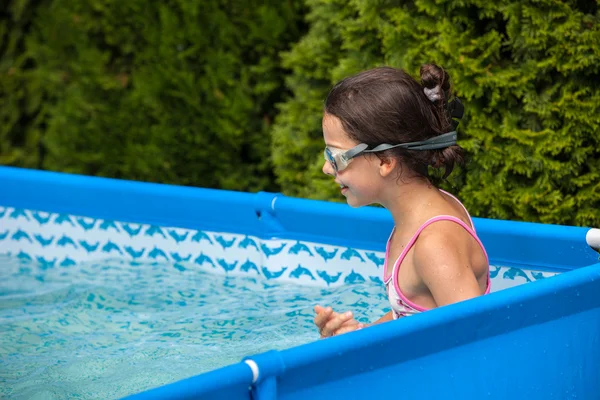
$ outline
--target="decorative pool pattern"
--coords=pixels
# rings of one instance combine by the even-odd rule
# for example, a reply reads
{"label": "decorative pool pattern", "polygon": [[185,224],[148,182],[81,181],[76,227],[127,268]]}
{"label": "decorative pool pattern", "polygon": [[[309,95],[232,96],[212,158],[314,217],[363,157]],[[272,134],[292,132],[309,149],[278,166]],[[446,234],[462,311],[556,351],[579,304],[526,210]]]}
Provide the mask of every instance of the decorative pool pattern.
{"label": "decorative pool pattern", "polygon": [[[332,287],[349,283],[373,282],[380,285],[385,251],[374,251],[293,240],[267,239],[244,235],[141,224],[7,207],[0,207],[0,254],[37,263],[43,268],[68,268],[83,262],[120,259],[133,263],[170,263],[180,270],[204,270],[219,274],[261,277],[268,280],[326,287]],[[491,269],[492,292],[521,284],[553,276],[553,272],[537,271],[493,265]]]}

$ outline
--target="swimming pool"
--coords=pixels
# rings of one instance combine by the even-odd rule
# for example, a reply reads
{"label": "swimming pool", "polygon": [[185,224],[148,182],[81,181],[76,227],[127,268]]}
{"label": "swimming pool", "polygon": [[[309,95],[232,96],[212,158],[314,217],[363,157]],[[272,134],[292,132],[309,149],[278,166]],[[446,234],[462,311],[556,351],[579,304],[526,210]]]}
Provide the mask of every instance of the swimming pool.
{"label": "swimming pool", "polygon": [[[150,398],[183,398],[185,391],[213,391],[217,399],[228,389],[247,399],[249,386],[276,391],[282,399],[308,394],[319,399],[319,388],[345,383],[335,390],[353,390],[373,372],[406,367],[429,356],[428,371],[416,364],[416,381],[433,372],[454,351],[456,360],[466,360],[491,336],[499,336],[488,356],[499,368],[510,360],[496,358],[502,353],[524,358],[551,353],[554,361],[574,354],[541,348],[543,340],[532,341],[532,331],[558,320],[586,326],[586,336],[598,331],[598,301],[591,291],[597,290],[598,256],[586,243],[586,234],[593,244],[598,231],[583,229],[474,219],[491,258],[494,295],[427,313],[407,323],[384,325],[318,342],[310,321],[312,304],[341,296],[345,305],[372,321],[386,306],[380,279],[384,244],[392,224],[383,209],[354,210],[337,204],[294,199],[270,193],[249,194],[164,186],[0,167],[0,181],[6,189],[0,196],[0,251],[8,306],[3,305],[3,327],[10,327],[11,341],[3,348],[13,369],[30,370],[30,376],[12,377],[13,388],[25,390],[28,382],[40,393],[56,389],[93,397],[87,389],[114,398],[198,374],[194,377],[141,395]],[[375,359],[359,350],[373,346],[381,350],[382,339],[402,336],[423,337],[429,332],[444,333],[444,345],[428,346],[418,342],[400,356],[394,349]],[[544,334],[574,346],[575,337],[586,345],[591,355],[598,353],[598,343],[577,331],[573,333],[560,324]],[[530,383],[513,385],[512,389],[541,395],[548,392],[536,390],[536,375],[517,374]],[[79,377],[88,376],[86,389],[81,391],[66,378],[69,368]],[[570,393],[598,393],[597,383],[586,380]],[[79,351],[93,363],[58,363],[56,354],[69,353],[62,359],[77,360]],[[262,373],[257,381],[247,363],[235,363],[251,355]],[[515,344],[514,334],[529,346],[517,353],[506,350],[507,343]],[[572,372],[574,382],[595,373],[593,368]],[[477,369],[470,366],[457,369],[451,380]],[[233,284],[244,305],[229,301]],[[201,324],[212,315],[225,326]],[[29,340],[29,353],[17,350],[16,345]],[[488,385],[490,396],[509,393]],[[317,377],[315,361],[329,372]],[[150,311],[166,322],[151,324]],[[364,359],[345,358],[351,348]],[[552,303],[567,295],[569,305]],[[111,393],[101,386],[113,378]],[[16,281],[23,285],[20,293],[13,293]],[[26,359],[31,368],[14,367]],[[455,312],[466,318],[458,327]],[[334,375],[330,374],[333,365],[343,366]],[[230,366],[202,374],[226,363]],[[407,353],[420,353],[407,361]],[[262,302],[271,292],[273,301]],[[536,364],[540,375],[545,366]],[[530,325],[526,317],[539,321]]]}
{"label": "swimming pool", "polygon": [[[317,302],[352,310],[365,322],[375,320],[389,309],[380,277],[383,253],[294,241],[266,241],[246,236],[171,228],[12,208],[0,208],[0,224],[5,230],[0,243],[0,318],[3,335],[0,344],[4,374],[1,395],[26,398],[43,393],[59,398],[65,396],[115,398],[151,388],[233,363],[247,356],[272,349],[280,350],[319,339],[312,321],[312,307]],[[493,266],[491,274],[495,290],[549,277],[556,273]],[[324,267],[337,261],[337,270]]]}
{"label": "swimming pool", "polygon": [[318,338],[312,323],[312,306],[315,299],[346,308],[352,308],[361,319],[373,320],[386,308],[386,298],[374,285],[359,283],[339,288],[323,288],[269,282],[255,277],[219,275],[199,269],[186,269],[162,262],[135,263],[115,260],[49,268],[40,263],[14,257],[0,256],[0,362],[2,373],[0,398],[30,398],[43,395],[47,398],[117,398],[191,376],[233,363],[248,355],[272,349],[283,349],[310,342]]}

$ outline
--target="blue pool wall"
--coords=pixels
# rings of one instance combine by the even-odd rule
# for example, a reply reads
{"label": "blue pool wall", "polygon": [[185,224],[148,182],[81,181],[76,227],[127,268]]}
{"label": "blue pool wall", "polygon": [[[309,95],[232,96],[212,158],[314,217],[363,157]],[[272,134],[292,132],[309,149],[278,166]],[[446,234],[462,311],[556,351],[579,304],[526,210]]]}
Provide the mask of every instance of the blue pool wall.
{"label": "blue pool wall", "polygon": [[[247,356],[249,360],[132,396],[136,398],[173,398],[290,399],[370,396],[374,398],[388,398],[390,394],[424,398],[529,398],[533,399],[600,398],[600,267],[597,253],[585,242],[591,228],[548,225],[474,218],[474,224],[487,249],[496,275],[492,283],[504,290],[398,321],[285,350]],[[0,167],[0,251],[54,268],[69,268],[80,262],[92,262],[115,257],[137,262],[171,262],[180,268],[204,267],[222,273],[251,273],[266,279],[287,279],[307,284],[330,285],[370,279],[377,283],[384,246],[393,222],[385,210],[372,207],[352,209],[342,204],[296,199],[273,193],[243,193],[115,180],[5,167]],[[249,363],[258,366],[258,379],[254,379]]]}
{"label": "blue pool wall", "polygon": [[504,290],[474,300],[436,309],[416,316],[281,351],[271,351],[250,357],[260,371],[256,381],[249,367],[243,362],[127,397],[131,400],[150,399],[281,399],[285,400],[347,398],[389,399],[391,397],[417,399],[531,399],[548,400],[581,399],[590,400],[600,398],[600,295],[600,263],[566,273],[554,278]]}
{"label": "blue pool wall", "polygon": [[[175,264],[177,268],[204,269],[227,274],[250,274],[261,278],[307,284],[329,286],[365,281],[380,283],[385,244],[394,221],[386,210],[374,207],[354,209],[342,204],[291,198],[275,193],[243,193],[126,181],[6,167],[0,168],[0,252],[39,262],[48,267],[64,267],[78,263],[118,258],[135,262],[167,262]],[[492,291],[545,278],[596,262],[599,256],[585,243],[587,228],[536,224],[474,218],[474,223],[491,259]]]}

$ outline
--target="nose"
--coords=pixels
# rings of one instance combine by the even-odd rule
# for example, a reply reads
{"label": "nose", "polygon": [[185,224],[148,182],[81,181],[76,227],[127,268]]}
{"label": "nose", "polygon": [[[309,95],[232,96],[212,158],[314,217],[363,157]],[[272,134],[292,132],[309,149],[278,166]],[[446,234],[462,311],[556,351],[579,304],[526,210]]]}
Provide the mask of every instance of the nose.
{"label": "nose", "polygon": [[327,175],[331,176],[335,176],[335,172],[333,168],[333,167],[329,161],[324,161],[323,167],[322,168],[322,172]]}

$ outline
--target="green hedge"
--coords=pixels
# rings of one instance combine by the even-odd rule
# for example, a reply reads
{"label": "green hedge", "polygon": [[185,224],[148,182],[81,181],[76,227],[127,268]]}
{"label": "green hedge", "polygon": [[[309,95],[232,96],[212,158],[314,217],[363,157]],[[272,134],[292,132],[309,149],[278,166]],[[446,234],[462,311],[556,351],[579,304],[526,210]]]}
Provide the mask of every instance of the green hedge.
{"label": "green hedge", "polygon": [[555,0],[526,1],[514,0],[495,2],[480,0],[445,1],[337,0],[307,0],[310,31],[284,56],[284,66],[293,70],[286,82],[295,95],[282,105],[274,127],[273,154],[277,177],[284,193],[294,196],[340,200],[338,188],[320,172],[323,146],[320,118],[323,102],[329,88],[338,80],[360,70],[383,64],[404,68],[416,77],[421,64],[433,61],[449,70],[456,92],[466,105],[466,114],[459,128],[459,143],[469,151],[469,163],[444,186],[458,194],[474,216],[565,224],[600,226],[600,16],[598,3]]}
{"label": "green hedge", "polygon": [[0,82],[0,162],[4,164],[130,179],[241,190],[277,190],[270,158],[270,128],[275,112],[274,104],[282,100],[283,73],[278,56],[279,51],[288,48],[302,33],[301,7],[293,2],[253,0],[172,0],[152,2],[145,0],[90,0],[14,1],[8,3],[0,30],[2,41],[10,44],[1,47]]}
{"label": "green hedge", "polygon": [[466,114],[460,126],[460,143],[469,151],[469,164],[452,175],[445,187],[458,194],[475,216],[566,224],[600,226],[600,2],[551,0],[490,2],[482,0],[441,1],[343,0],[266,1],[250,0],[167,0],[153,3],[145,0],[7,0],[0,7],[0,164],[131,179],[251,191],[281,191],[287,195],[343,201],[334,184],[321,173],[323,140],[320,125],[323,101],[331,85],[349,74],[381,64],[402,67],[417,77],[419,65],[432,61],[449,69],[457,93],[466,105]]}

